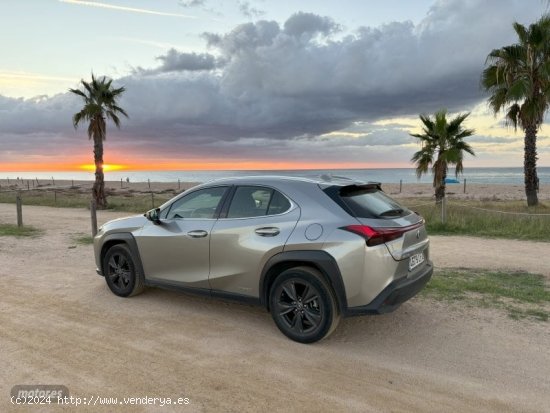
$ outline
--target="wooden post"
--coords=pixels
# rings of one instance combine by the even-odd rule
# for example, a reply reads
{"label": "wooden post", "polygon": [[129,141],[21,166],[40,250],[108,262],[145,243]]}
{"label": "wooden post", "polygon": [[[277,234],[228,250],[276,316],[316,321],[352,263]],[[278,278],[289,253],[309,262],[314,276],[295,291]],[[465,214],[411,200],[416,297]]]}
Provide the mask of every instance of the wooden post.
{"label": "wooden post", "polygon": [[180,179],[178,179],[178,190],[180,190],[181,184]]}
{"label": "wooden post", "polygon": [[96,204],[95,200],[91,200],[90,205],[91,218],[92,236],[94,238],[97,233],[97,219],[96,208]]}
{"label": "wooden post", "polygon": [[27,189],[30,190],[30,183],[27,179]]}
{"label": "wooden post", "polygon": [[153,208],[155,207],[154,202],[154,194],[152,191],[151,194],[152,208]]}
{"label": "wooden post", "polygon": [[446,197],[443,197],[441,203],[441,221],[444,226],[446,223],[447,218],[446,201]]}
{"label": "wooden post", "polygon": [[148,184],[149,190],[151,188],[150,179],[148,179]]}
{"label": "wooden post", "polygon": [[52,185],[55,186],[55,182],[53,176],[52,177]]}
{"label": "wooden post", "polygon": [[123,187],[123,180],[121,177],[120,184],[121,190]]}
{"label": "wooden post", "polygon": [[71,180],[71,187],[74,187],[74,180]]}
{"label": "wooden post", "polygon": [[17,221],[18,228],[23,226],[22,209],[22,201],[20,192],[18,192],[16,198]]}
{"label": "wooden post", "polygon": [[400,180],[399,194],[400,193],[402,192],[402,180]]}
{"label": "wooden post", "polygon": [[466,193],[466,179],[464,179],[464,193]]}

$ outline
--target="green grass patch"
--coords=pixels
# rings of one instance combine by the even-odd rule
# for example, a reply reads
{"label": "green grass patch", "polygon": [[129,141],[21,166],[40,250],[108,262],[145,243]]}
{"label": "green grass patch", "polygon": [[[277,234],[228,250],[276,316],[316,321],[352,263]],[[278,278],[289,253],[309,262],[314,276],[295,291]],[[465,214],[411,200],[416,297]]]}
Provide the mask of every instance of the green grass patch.
{"label": "green grass patch", "polygon": [[37,236],[41,234],[42,231],[34,227],[30,226],[26,226],[18,227],[17,225],[7,224],[0,224],[0,236],[5,236],[26,237]]}
{"label": "green grass patch", "polygon": [[550,289],[546,279],[541,275],[522,272],[510,272],[462,269],[440,269],[435,272],[432,279],[421,294],[426,297],[430,297],[440,301],[463,301],[476,306],[490,308],[498,308],[505,309],[510,317],[515,319],[528,318],[547,322],[550,315]]}
{"label": "green grass patch", "polygon": [[92,245],[93,243],[93,238],[91,235],[79,234],[72,238],[75,243],[82,245]]}
{"label": "green grass patch", "polygon": [[546,230],[550,227],[550,204],[542,202],[535,208],[529,208],[525,205],[525,201],[507,201],[489,200],[485,201],[463,200],[447,200],[447,221],[443,225],[441,221],[441,207],[434,202],[427,205],[415,206],[426,202],[426,199],[403,199],[399,201],[421,214],[426,220],[428,232],[435,235],[463,235],[496,238],[503,238],[540,241],[550,242],[550,231]]}

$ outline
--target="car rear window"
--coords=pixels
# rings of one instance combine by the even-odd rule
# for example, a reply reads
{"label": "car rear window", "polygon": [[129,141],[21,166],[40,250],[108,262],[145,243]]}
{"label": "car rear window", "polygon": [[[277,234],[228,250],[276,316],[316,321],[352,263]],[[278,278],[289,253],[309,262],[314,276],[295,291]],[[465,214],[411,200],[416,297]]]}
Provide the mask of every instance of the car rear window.
{"label": "car rear window", "polygon": [[412,212],[387,195],[376,185],[352,185],[344,187],[329,187],[324,190],[329,196],[350,214],[358,218],[396,218],[408,215]]}

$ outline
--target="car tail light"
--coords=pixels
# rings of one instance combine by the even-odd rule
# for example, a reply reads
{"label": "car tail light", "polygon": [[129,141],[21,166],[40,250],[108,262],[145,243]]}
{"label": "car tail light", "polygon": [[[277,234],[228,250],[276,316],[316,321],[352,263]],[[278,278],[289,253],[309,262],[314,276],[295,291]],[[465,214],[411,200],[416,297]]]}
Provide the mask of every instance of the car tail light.
{"label": "car tail light", "polygon": [[374,246],[395,240],[403,236],[403,234],[413,229],[421,227],[424,222],[420,221],[419,223],[404,227],[373,227],[365,225],[351,225],[341,228],[351,232],[352,232],[365,238],[367,246]]}

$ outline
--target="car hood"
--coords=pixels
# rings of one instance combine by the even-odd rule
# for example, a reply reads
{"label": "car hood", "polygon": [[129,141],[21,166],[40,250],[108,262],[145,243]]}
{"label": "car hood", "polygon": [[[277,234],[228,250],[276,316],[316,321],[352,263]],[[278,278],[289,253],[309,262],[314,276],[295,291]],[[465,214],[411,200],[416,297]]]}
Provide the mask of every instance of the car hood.
{"label": "car hood", "polygon": [[142,215],[133,216],[112,220],[107,222],[100,227],[100,231],[105,233],[123,230],[125,232],[131,232],[142,227],[148,220]]}

